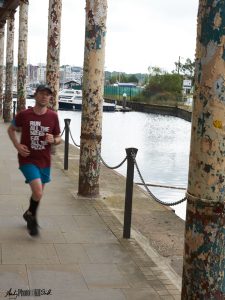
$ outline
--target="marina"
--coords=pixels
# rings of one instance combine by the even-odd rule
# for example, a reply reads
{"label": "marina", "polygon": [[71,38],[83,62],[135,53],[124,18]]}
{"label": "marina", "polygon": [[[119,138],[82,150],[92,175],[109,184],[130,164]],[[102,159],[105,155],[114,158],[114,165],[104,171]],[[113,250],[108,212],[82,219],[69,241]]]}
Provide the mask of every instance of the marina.
{"label": "marina", "polygon": [[[153,5],[144,1],[116,8],[105,0],[86,0],[85,10],[80,6],[74,7],[59,0],[40,1],[14,0],[1,0],[0,7],[0,114],[2,149],[0,153],[0,188],[1,212],[0,251],[1,255],[0,272],[0,293],[2,297],[10,297],[37,290],[53,296],[54,300],[69,299],[127,300],[148,299],[225,299],[224,220],[224,192],[225,188],[224,159],[225,148],[224,137],[224,85],[225,77],[223,68],[225,59],[224,19],[225,15],[224,1],[199,1],[198,10],[187,1],[179,12],[178,5]],[[45,183],[49,182],[50,168],[54,179],[37,214]],[[59,98],[59,88],[83,89]],[[21,186],[21,174],[16,163],[16,156],[29,185]],[[34,110],[26,99],[30,97],[36,100]],[[75,39],[71,39],[71,29],[79,28]],[[35,169],[38,174],[29,171],[31,176],[26,175],[23,169]],[[25,232],[32,238],[37,237],[36,241],[26,240]],[[18,59],[15,64],[15,45]],[[31,203],[26,212],[27,200]],[[169,45],[165,55],[164,45]],[[136,16],[140,17],[134,26]],[[17,135],[21,131],[20,142]],[[128,19],[124,19],[124,10]]]}

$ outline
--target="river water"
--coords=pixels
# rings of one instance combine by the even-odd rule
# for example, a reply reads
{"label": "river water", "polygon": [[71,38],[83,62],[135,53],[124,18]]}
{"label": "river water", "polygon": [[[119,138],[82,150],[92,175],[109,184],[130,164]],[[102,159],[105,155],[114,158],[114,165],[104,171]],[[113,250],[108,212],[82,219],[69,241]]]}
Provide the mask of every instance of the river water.
{"label": "river water", "polygon": [[[110,166],[114,166],[120,163],[126,155],[125,148],[134,147],[138,149],[136,160],[146,183],[150,183],[180,187],[187,187],[189,153],[190,141],[191,123],[175,117],[169,116],[164,116],[147,113],[135,112],[129,112],[125,113],[119,112],[110,113],[104,112],[103,117],[102,148],[101,154],[105,162]],[[74,139],[77,144],[80,144],[81,112],[75,111],[59,111],[60,124],[62,129],[64,128],[64,119],[67,118],[71,119],[70,127]],[[185,195],[185,191],[172,189],[149,187],[152,192],[161,200],[168,202],[173,202],[182,199]],[[186,206],[186,201],[179,205],[173,206],[177,215],[185,220]],[[115,171],[117,171],[126,177],[126,163]],[[135,170],[135,182],[140,182],[140,178]]]}

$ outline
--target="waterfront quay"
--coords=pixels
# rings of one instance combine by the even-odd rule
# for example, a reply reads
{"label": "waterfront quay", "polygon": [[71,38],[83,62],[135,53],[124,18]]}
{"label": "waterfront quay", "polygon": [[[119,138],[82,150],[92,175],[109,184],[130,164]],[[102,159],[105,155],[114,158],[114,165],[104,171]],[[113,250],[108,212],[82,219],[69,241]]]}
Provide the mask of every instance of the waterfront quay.
{"label": "waterfront quay", "polygon": [[125,178],[117,173],[102,166],[101,171],[100,189],[101,195],[97,198],[85,198],[77,195],[79,150],[70,145],[69,167],[68,171],[63,170],[64,148],[63,142],[58,148],[53,158],[52,182],[46,186],[45,195],[40,206],[39,214],[40,236],[36,238],[29,237],[22,215],[27,208],[30,191],[18,169],[16,153],[7,135],[7,125],[0,120],[1,149],[0,154],[0,242],[0,299],[7,299],[6,295],[7,291],[15,292],[19,291],[30,291],[30,297],[21,296],[17,299],[36,299],[32,294],[41,290],[50,291],[50,295],[43,295],[38,299],[99,300],[180,299],[180,276],[174,270],[172,261],[179,261],[182,255],[184,222],[177,217],[172,211],[150,200],[148,196],[138,187],[134,186],[134,197],[131,239],[123,239],[123,218],[125,183]]}

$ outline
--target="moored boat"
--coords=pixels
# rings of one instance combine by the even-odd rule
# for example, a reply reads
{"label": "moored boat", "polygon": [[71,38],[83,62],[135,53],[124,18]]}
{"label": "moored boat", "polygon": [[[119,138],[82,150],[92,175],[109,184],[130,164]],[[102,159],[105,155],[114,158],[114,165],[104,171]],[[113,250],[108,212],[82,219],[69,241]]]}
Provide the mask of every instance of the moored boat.
{"label": "moored boat", "polygon": [[[66,90],[65,89],[63,93],[61,93],[61,97],[59,94],[59,109],[62,110],[82,110],[82,91],[80,90],[67,90],[69,92],[65,93]],[[115,104],[107,103],[103,102],[103,111],[112,112],[114,112],[116,107]],[[62,94],[66,95],[66,97],[62,97]]]}

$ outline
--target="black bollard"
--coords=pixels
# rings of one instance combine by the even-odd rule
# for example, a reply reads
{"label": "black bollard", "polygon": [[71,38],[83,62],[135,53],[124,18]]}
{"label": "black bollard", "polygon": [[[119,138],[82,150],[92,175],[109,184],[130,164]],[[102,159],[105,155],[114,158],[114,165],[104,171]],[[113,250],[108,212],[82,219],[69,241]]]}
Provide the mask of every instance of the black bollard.
{"label": "black bollard", "polygon": [[126,110],[127,94],[125,93],[123,93],[123,101],[122,105],[124,110]]}
{"label": "black bollard", "polygon": [[16,100],[13,100],[13,119],[15,119],[16,111]]}
{"label": "black bollard", "polygon": [[134,169],[134,161],[131,154],[133,152],[136,158],[136,156],[138,149],[134,148],[128,148],[126,149],[127,157],[127,168],[126,187],[125,201],[124,218],[123,238],[130,238],[131,225],[132,209],[132,203],[133,189]]}
{"label": "black bollard", "polygon": [[71,119],[64,119],[65,125],[65,138],[64,155],[64,170],[68,170],[68,163],[69,147],[69,128]]}

